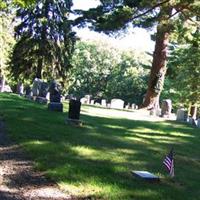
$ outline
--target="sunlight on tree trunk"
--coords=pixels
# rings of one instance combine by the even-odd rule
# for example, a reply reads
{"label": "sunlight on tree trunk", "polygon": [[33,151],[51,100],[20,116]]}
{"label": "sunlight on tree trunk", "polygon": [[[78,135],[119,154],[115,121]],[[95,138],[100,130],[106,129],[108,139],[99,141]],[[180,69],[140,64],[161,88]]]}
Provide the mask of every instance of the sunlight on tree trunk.
{"label": "sunlight on tree trunk", "polygon": [[145,99],[141,107],[141,108],[146,107],[150,108],[154,108],[159,97],[161,91],[163,87],[163,85],[166,69],[166,60],[167,48],[169,37],[169,33],[166,29],[165,31],[165,27],[160,26],[159,25],[157,29],[157,33],[155,49],[153,56],[153,61],[150,76],[148,85],[148,89],[146,94]]}

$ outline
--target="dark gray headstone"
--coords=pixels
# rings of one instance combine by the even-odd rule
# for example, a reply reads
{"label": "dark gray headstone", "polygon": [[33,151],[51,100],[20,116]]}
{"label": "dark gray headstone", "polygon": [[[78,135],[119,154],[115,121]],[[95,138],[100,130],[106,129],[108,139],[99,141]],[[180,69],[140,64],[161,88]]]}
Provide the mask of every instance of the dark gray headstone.
{"label": "dark gray headstone", "polygon": [[48,83],[44,82],[42,82],[40,87],[39,90],[39,96],[42,97],[46,98],[49,88],[49,87]]}
{"label": "dark gray headstone", "polygon": [[80,118],[80,114],[81,102],[77,100],[72,100],[74,99],[70,100],[69,105],[69,107],[68,118],[71,119],[79,120]]}
{"label": "dark gray headstone", "polygon": [[60,103],[61,99],[61,93],[59,84],[54,80],[55,81],[52,81],[49,88],[50,96],[50,102],[55,102]]}
{"label": "dark gray headstone", "polygon": [[50,99],[50,103],[48,105],[48,109],[52,111],[56,111],[63,112],[63,104],[61,102],[61,92],[59,84],[54,80],[55,81],[52,81],[49,87]]}

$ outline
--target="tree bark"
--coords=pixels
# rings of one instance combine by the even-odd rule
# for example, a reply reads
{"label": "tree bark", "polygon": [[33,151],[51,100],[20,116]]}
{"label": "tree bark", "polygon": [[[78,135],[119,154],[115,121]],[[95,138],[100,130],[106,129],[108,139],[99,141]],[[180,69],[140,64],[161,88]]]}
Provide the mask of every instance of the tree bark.
{"label": "tree bark", "polygon": [[145,98],[140,108],[146,108],[150,109],[155,108],[159,99],[160,94],[163,88],[164,79],[166,71],[167,50],[168,45],[169,41],[170,31],[171,27],[169,21],[169,17],[172,11],[173,10],[169,7],[165,8],[160,12],[164,12],[165,14],[164,18],[163,18],[157,26],[157,31],[156,35],[155,48],[153,55],[153,59],[152,66],[149,79],[147,92],[146,93]]}
{"label": "tree bark", "polygon": [[197,105],[193,104],[190,108],[190,116],[194,119],[196,119],[197,115]]}
{"label": "tree bark", "polygon": [[42,72],[43,58],[41,57],[39,57],[38,62],[36,74],[36,78],[42,79]]}

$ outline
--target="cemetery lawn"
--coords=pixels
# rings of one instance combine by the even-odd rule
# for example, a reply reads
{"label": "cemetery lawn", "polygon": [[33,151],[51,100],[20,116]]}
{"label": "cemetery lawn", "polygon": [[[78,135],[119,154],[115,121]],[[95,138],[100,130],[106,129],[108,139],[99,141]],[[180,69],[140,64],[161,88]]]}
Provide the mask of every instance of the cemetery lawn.
{"label": "cemetery lawn", "polygon": [[[5,120],[8,134],[11,139],[21,146],[34,162],[37,170],[43,171],[46,175],[57,183],[65,191],[75,196],[86,197],[93,199],[119,200],[200,200],[200,130],[185,124],[173,122],[153,122],[137,121],[126,119],[125,112],[121,111],[120,116],[112,115],[112,110],[109,111],[109,115],[106,116],[106,109],[102,109],[102,115],[91,115],[90,108],[95,111],[95,109],[101,109],[88,106],[82,106],[82,111],[81,118],[84,122],[83,127],[75,127],[65,124],[68,108],[68,104],[64,104],[64,113],[54,112],[47,111],[47,105],[42,105],[32,102],[13,94],[0,94],[0,117]],[[162,164],[164,158],[170,149],[173,145],[175,152],[175,179],[170,179]],[[160,183],[149,183],[131,176],[131,170],[146,170],[158,175],[162,178]]]}

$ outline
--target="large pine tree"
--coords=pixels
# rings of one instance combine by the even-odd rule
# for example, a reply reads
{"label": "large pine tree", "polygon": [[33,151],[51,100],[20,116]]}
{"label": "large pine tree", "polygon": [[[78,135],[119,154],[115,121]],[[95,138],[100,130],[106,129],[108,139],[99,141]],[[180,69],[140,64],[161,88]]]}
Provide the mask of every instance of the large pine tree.
{"label": "large pine tree", "polygon": [[20,78],[18,77],[33,79],[36,77],[39,78],[55,78],[60,77],[65,78],[67,70],[70,66],[70,60],[73,52],[75,40],[75,34],[72,30],[71,22],[68,18],[70,11],[71,13],[72,0],[36,0],[34,4],[31,4],[25,7],[22,7],[17,10],[17,18],[19,22],[15,29],[15,36],[17,41],[12,54],[11,59],[11,69],[12,75],[16,78]]}
{"label": "large pine tree", "polygon": [[151,71],[148,85],[148,89],[146,93],[145,99],[141,107],[153,108],[156,106],[159,96],[161,92],[166,70],[167,50],[168,45],[170,38],[171,33],[176,30],[177,23],[183,27],[185,21],[190,20],[198,27],[197,16],[200,16],[200,2],[197,0],[162,0],[164,1],[156,0],[101,0],[101,5],[96,8],[91,9],[87,11],[76,11],[80,14],[81,12],[82,16],[76,19],[76,23],[83,26],[85,22],[90,22],[91,28],[97,31],[103,31],[106,33],[110,33],[126,28],[129,24],[133,24],[133,26],[137,26],[145,28],[150,28],[156,26],[157,30],[155,40],[155,49],[153,55],[153,59]]}

